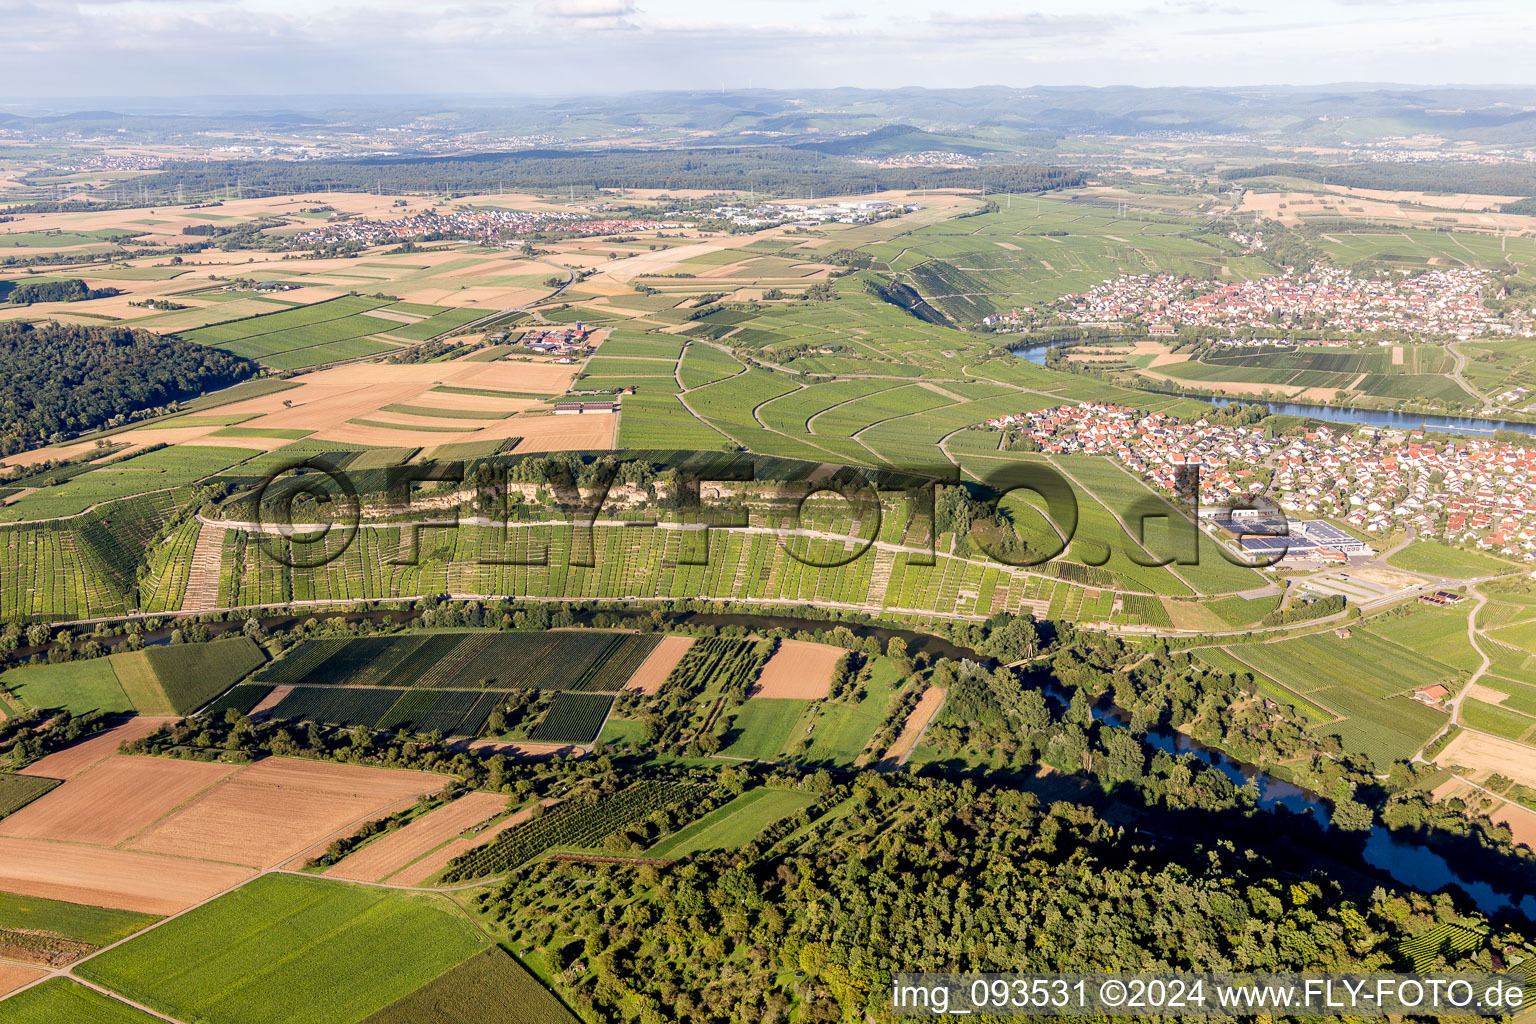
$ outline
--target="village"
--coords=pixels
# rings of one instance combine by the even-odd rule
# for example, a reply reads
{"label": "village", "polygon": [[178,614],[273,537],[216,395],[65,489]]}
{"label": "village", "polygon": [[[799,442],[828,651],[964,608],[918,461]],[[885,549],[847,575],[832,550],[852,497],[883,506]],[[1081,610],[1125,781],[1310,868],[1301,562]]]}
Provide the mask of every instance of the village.
{"label": "village", "polygon": [[[1233,508],[1258,504],[1261,497],[1288,515],[1338,521],[1368,535],[1385,535],[1411,527],[1422,540],[1431,538],[1527,561],[1536,561],[1536,451],[1498,439],[1428,439],[1423,432],[1360,427],[1348,430],[1320,425],[1294,435],[1270,438],[1262,427],[1212,423],[1203,418],[1188,423],[1162,413],[1145,414],[1124,406],[1084,403],[994,418],[986,424],[1053,454],[1111,455],[1165,493],[1183,494],[1191,466],[1199,470],[1199,513],[1203,518],[1228,519]],[[1367,551],[1362,541],[1336,529],[1300,532],[1315,543],[1290,547],[1346,557]]]}
{"label": "village", "polygon": [[[750,205],[732,204],[712,207],[706,212],[709,218],[726,221],[738,227],[757,229],[787,224],[822,224],[832,222],[846,224],[863,224],[921,209],[920,205],[913,203],[899,204],[881,200],[852,200],[826,203],[765,203]],[[673,217],[690,216],[682,211],[670,211],[664,216]]]}
{"label": "village", "polygon": [[1069,294],[1047,306],[1026,308],[984,318],[986,326],[1037,326],[1053,322],[1092,327],[1123,326],[1132,321],[1148,324],[1148,334],[1175,335],[1180,327],[1219,328],[1235,331],[1262,329],[1311,329],[1350,333],[1407,332],[1464,338],[1482,334],[1533,335],[1529,318],[1504,319],[1484,304],[1484,296],[1497,282],[1493,272],[1479,269],[1433,269],[1417,274],[1383,271],[1360,277],[1348,270],[1319,264],[1308,270],[1225,284],[1176,274],[1125,274],[1080,293]]}
{"label": "village", "polygon": [[623,218],[594,218],[589,211],[537,211],[494,208],[457,208],[444,211],[430,210],[395,219],[352,219],[336,220],[291,236],[291,243],[297,247],[342,244],[373,245],[407,241],[436,240],[472,241],[494,245],[522,235],[549,232],[587,236],[658,230],[680,226],[666,221]]}

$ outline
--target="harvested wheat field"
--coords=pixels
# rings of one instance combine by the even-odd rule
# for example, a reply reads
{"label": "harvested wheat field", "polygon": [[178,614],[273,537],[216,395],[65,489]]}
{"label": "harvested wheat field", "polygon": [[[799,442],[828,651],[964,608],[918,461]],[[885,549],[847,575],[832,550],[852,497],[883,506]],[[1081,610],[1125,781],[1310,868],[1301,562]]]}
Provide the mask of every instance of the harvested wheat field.
{"label": "harvested wheat field", "polygon": [[477,791],[466,795],[417,819],[408,825],[371,843],[326,871],[326,875],[355,881],[379,882],[473,826],[506,810],[507,796]]}
{"label": "harvested wheat field", "polygon": [[235,771],[235,766],[156,758],[118,755],[108,758],[0,822],[0,835],[113,846],[129,839],[207,788]]}
{"label": "harvested wheat field", "polygon": [[1536,852],[1536,813],[1513,803],[1506,803],[1490,815],[1492,820],[1509,828],[1516,843],[1521,844]]}
{"label": "harvested wheat field", "polygon": [[5,995],[46,976],[47,972],[39,969],[26,967],[9,963],[0,963],[0,997]]}
{"label": "harvested wheat field", "polygon": [[663,638],[626,684],[625,690],[647,694],[657,693],[670,673],[693,643],[695,638],[688,636],[668,636]]}
{"label": "harvested wheat field", "polygon": [[1536,748],[1511,740],[1463,729],[1457,736],[1435,759],[1437,764],[1443,767],[1459,766],[1473,770],[1486,770],[1498,773],[1526,786],[1536,787]]}
{"label": "harvested wheat field", "polygon": [[47,756],[21,769],[18,774],[69,780],[102,761],[116,754],[121,745],[154,733],[162,726],[180,720],[173,717],[135,717],[120,725]]}
{"label": "harvested wheat field", "polygon": [[[388,882],[395,885],[418,886],[443,870],[451,860],[489,842],[509,829],[526,821],[532,815],[530,808],[518,812],[475,835],[455,839],[390,876]],[[548,807],[560,802],[553,799],[543,799],[541,805]]]}
{"label": "harvested wheat field", "polygon": [[0,891],[154,914],[176,913],[246,881],[253,873],[245,868],[233,865],[38,840],[0,837]]}
{"label": "harvested wheat field", "polygon": [[848,652],[842,648],[797,640],[782,640],[777,650],[764,667],[758,680],[747,695],[751,698],[786,698],[808,700],[825,699],[829,693],[831,677],[836,664]]}
{"label": "harvested wheat field", "polygon": [[885,755],[885,760],[900,764],[909,756],[923,733],[944,702],[946,691],[942,688],[929,686],[905,721],[901,732]]}
{"label": "harvested wheat field", "polygon": [[1509,694],[1474,682],[1468,687],[1465,696],[1487,703],[1497,705],[1501,704],[1509,698]]}
{"label": "harvested wheat field", "polygon": [[612,449],[619,416],[611,414],[583,414],[581,415],[518,417],[502,422],[506,424],[505,436],[516,436],[522,438],[513,451],[520,453],[565,450]]}
{"label": "harvested wheat field", "polygon": [[260,868],[272,867],[329,838],[334,833],[362,819],[441,788],[446,780],[428,773],[390,770],[284,758],[269,758],[234,774],[132,841],[130,848],[141,851],[214,860]]}
{"label": "harvested wheat field", "polygon": [[558,756],[562,757],[579,756],[585,753],[582,748],[568,744],[542,743],[519,741],[475,740],[465,744],[464,749],[475,751],[477,755],[488,757],[498,754],[517,759],[546,759]]}

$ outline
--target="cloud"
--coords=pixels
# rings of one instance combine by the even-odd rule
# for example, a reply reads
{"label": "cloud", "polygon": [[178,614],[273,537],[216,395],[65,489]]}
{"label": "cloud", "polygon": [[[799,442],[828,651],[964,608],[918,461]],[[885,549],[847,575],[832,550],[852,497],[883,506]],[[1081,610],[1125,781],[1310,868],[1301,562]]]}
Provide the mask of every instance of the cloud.
{"label": "cloud", "polygon": [[637,9],[632,0],[543,0],[538,9],[540,13],[548,17],[580,20],[593,19],[620,19],[636,13]]}
{"label": "cloud", "polygon": [[950,38],[983,38],[988,39],[1078,35],[1106,32],[1116,23],[1112,20],[1090,15],[1047,15],[1036,12],[1003,12],[955,14],[934,11],[928,19],[935,30]]}

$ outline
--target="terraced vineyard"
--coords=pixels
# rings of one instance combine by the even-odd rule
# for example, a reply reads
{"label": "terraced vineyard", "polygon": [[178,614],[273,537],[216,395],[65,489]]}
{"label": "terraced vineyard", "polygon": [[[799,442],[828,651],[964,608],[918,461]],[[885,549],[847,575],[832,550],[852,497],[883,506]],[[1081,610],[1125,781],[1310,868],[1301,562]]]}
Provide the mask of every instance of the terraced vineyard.
{"label": "terraced vineyard", "polygon": [[450,863],[443,876],[444,883],[484,877],[505,872],[555,847],[597,847],[606,838],[644,819],[656,811],[685,807],[706,795],[710,788],[694,784],[646,779],[610,797],[568,801],[508,831],[495,840]]}

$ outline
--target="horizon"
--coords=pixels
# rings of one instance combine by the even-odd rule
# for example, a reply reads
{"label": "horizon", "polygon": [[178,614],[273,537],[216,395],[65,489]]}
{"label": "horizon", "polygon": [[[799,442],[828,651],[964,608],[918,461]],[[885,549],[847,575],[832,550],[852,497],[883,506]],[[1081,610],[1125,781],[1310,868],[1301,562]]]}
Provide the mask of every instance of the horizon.
{"label": "horizon", "polygon": [[[1536,11],[1501,2],[1471,2],[1447,6],[1416,0],[1391,3],[1389,18],[1375,5],[1344,0],[1305,0],[1278,10],[1192,0],[1092,0],[1066,15],[1041,10],[949,12],[910,0],[816,11],[797,0],[754,0],[724,8],[691,0],[551,0],[511,10],[462,8],[436,13],[391,3],[376,9],[344,0],[234,4],[219,0],[139,0],[127,4],[77,3],[72,21],[32,3],[16,5],[7,24],[8,73],[0,76],[0,94],[17,99],[59,98],[48,86],[61,78],[77,84],[79,97],[111,95],[129,75],[152,96],[176,95],[192,86],[204,94],[255,96],[275,77],[293,84],[296,94],[397,95],[439,91],[445,79],[464,84],[468,93],[500,95],[499,85],[519,76],[583,75],[587,94],[627,93],[641,80],[658,91],[825,88],[853,80],[877,88],[1029,81],[1040,87],[1092,82],[1099,86],[1246,88],[1277,81],[1310,87],[1336,82],[1344,66],[1360,81],[1483,80],[1506,85],[1526,74],[1524,61],[1490,59],[1488,39],[1503,53],[1521,53],[1536,41]],[[1369,32],[1369,52],[1359,46],[1361,32]]]}

